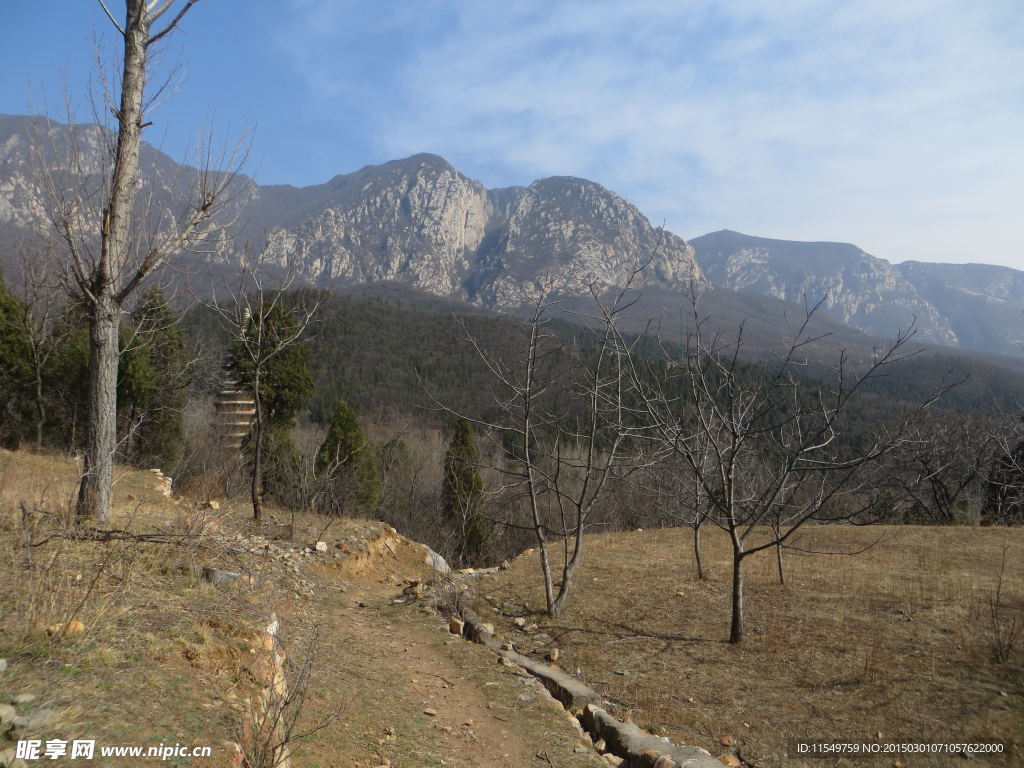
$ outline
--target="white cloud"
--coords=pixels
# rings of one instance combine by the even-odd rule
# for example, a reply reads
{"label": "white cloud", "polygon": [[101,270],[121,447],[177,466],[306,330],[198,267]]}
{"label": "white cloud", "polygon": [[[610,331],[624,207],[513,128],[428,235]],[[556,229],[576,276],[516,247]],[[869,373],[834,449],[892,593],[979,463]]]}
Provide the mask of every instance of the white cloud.
{"label": "white cloud", "polygon": [[[299,23],[289,34],[305,52],[296,62],[326,99],[349,98],[348,107],[363,110],[383,152],[394,157],[425,150],[442,153],[461,169],[490,183],[527,182],[540,175],[569,174],[592,178],[630,198],[654,219],[688,237],[724,226],[757,234],[805,239],[849,239],[882,257],[1002,262],[1024,269],[1019,181],[1024,175],[1024,23],[1015,0],[869,0],[826,4],[815,0],[634,2],[588,0],[432,3],[353,22],[336,5],[297,0]],[[348,39],[372,23],[383,42],[394,32],[403,48],[382,56],[376,74],[353,86],[350,59],[337,56],[339,34]],[[428,23],[429,35],[411,32],[412,25]]]}

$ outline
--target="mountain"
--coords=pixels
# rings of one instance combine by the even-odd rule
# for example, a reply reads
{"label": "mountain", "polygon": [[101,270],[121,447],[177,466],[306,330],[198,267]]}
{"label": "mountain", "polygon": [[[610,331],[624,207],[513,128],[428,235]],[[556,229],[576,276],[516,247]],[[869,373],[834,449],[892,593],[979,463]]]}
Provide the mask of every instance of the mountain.
{"label": "mountain", "polygon": [[[260,248],[265,242],[273,262],[291,260],[305,283],[329,287],[390,280],[433,293],[499,309],[510,309],[525,303],[542,281],[556,294],[572,295],[585,291],[592,280],[602,290],[623,283],[635,261],[652,258],[645,284],[679,292],[704,281],[691,247],[677,236],[653,226],[634,205],[594,182],[570,177],[543,178],[526,187],[488,190],[436,155],[420,154],[334,177],[325,184],[301,188],[284,185],[260,186],[244,176],[236,180],[231,216],[241,225],[235,236],[208,244],[212,262],[231,268],[246,241]],[[8,243],[18,234],[46,229],[49,203],[37,170],[38,146],[53,175],[70,178],[68,151],[73,136],[82,153],[85,181],[98,178],[106,133],[96,126],[64,126],[42,118],[0,116],[0,232]],[[174,202],[185,191],[179,183],[190,179],[190,171],[147,145],[141,162],[149,188],[143,198],[156,200],[154,217],[174,211]]]}
{"label": "mountain", "polygon": [[978,264],[937,264],[909,261],[894,265],[847,243],[787,241],[756,237],[724,229],[690,240],[705,274],[714,286],[796,302],[824,300],[823,308],[834,317],[872,335],[887,336],[914,323],[920,341],[987,352],[1020,356],[1024,351],[1024,271]]}
{"label": "mountain", "polygon": [[[386,282],[461,303],[508,312],[523,308],[543,283],[577,313],[586,310],[592,288],[605,294],[625,282],[636,262],[650,260],[642,279],[643,297],[635,309],[637,329],[653,319],[667,335],[678,334],[687,322],[686,299],[692,286],[703,292],[700,311],[719,327],[735,329],[744,319],[747,350],[759,354],[778,346],[802,314],[802,303],[825,296],[829,317],[819,316],[814,331],[829,334],[821,349],[843,346],[866,350],[916,319],[919,341],[1021,356],[1019,322],[1024,303],[1024,273],[979,265],[890,264],[848,244],[777,241],[722,230],[688,242],[652,224],[633,204],[595,182],[573,177],[546,177],[524,187],[487,189],[435,154],[420,154],[359,170],[314,186],[260,185],[245,176],[236,177],[225,215],[233,228],[176,262],[212,284],[218,275],[235,274],[244,246],[265,247],[272,264],[295,266],[300,282],[335,289]],[[44,118],[0,115],[0,261],[9,261],[16,242],[53,229],[46,212],[53,207],[38,169],[41,157],[57,189],[98,189],[110,134],[96,125],[67,126]],[[144,144],[141,163],[147,217],[167,221],[180,206],[197,172]],[[68,161],[77,146],[78,163]]]}

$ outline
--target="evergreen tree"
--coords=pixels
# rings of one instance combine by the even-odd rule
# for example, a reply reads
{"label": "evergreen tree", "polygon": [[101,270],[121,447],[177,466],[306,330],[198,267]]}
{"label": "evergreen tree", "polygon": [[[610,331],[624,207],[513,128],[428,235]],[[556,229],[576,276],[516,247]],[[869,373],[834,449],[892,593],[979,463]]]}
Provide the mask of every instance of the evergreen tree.
{"label": "evergreen tree", "polygon": [[24,307],[7,289],[0,275],[0,443],[16,445],[22,436],[25,429],[27,401],[31,376],[30,350],[27,335],[19,320]]}
{"label": "evergreen tree", "polygon": [[356,506],[365,512],[374,512],[381,499],[381,485],[376,456],[372,447],[367,440],[354,411],[345,400],[339,400],[335,408],[327,435],[317,454],[316,469],[318,473],[328,475],[336,486],[334,497],[343,503],[347,502]]}
{"label": "evergreen tree", "polygon": [[128,454],[135,464],[169,467],[180,457],[184,436],[182,412],[187,402],[187,389],[191,382],[184,335],[178,324],[178,319],[167,303],[162,291],[155,287],[148,290],[141,298],[132,315],[134,335],[122,357],[121,366],[128,371],[121,408],[132,431]]}
{"label": "evergreen tree", "polygon": [[480,565],[490,556],[490,539],[486,521],[480,509],[483,495],[483,481],[477,469],[479,458],[470,423],[464,419],[459,422],[445,457],[442,497],[442,511],[445,519],[456,533],[457,559],[462,562]]}
{"label": "evergreen tree", "polygon": [[242,447],[252,456],[254,518],[261,517],[260,497],[268,492],[283,500],[296,497],[291,492],[299,462],[298,451],[291,436],[296,417],[313,393],[313,381],[309,360],[309,346],[298,340],[298,328],[295,319],[281,303],[275,302],[266,311],[255,314],[231,349],[240,383],[252,393],[256,404],[256,415],[252,432]]}

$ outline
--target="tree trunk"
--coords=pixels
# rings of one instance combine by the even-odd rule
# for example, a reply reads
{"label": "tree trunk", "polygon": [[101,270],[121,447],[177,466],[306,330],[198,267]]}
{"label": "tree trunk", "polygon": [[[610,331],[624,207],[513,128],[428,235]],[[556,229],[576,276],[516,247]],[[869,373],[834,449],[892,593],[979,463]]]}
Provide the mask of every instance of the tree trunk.
{"label": "tree trunk", "polygon": [[575,534],[575,542],[572,556],[566,562],[563,567],[562,579],[557,597],[550,606],[549,615],[553,617],[560,615],[563,610],[569,591],[572,578],[581,558],[583,546],[583,534],[582,525],[578,525]]}
{"label": "tree trunk", "polygon": [[46,419],[46,413],[43,389],[42,367],[36,364],[35,377],[35,394],[37,415],[36,430],[36,449],[42,451],[43,445],[44,427]]}
{"label": "tree trunk", "polygon": [[743,622],[743,575],[742,570],[743,552],[734,543],[733,556],[733,569],[731,615],[731,624],[729,642],[737,645],[742,641],[744,629]]}
{"label": "tree trunk", "polygon": [[701,552],[700,537],[701,526],[696,524],[693,528],[693,545],[695,558],[695,562],[698,580],[703,581],[707,579],[703,569]]}
{"label": "tree trunk", "polygon": [[120,317],[120,309],[111,297],[100,297],[90,322],[89,397],[86,450],[75,515],[81,520],[94,517],[100,525],[107,525],[109,518],[109,508],[113,469],[113,457],[116,447],[117,378],[119,354],[118,333]]}
{"label": "tree trunk", "polygon": [[780,542],[776,542],[775,548],[776,552],[777,569],[779,581],[780,584],[785,585],[785,577],[783,559],[783,547]]}
{"label": "tree trunk", "polygon": [[261,399],[259,392],[258,372],[254,388],[254,401],[256,409],[253,465],[251,479],[251,498],[254,519],[259,521],[262,517],[262,472],[263,426],[263,419]]}
{"label": "tree trunk", "polygon": [[112,475],[113,452],[116,446],[116,389],[119,358],[118,335],[122,299],[120,295],[132,237],[132,222],[138,186],[143,101],[146,76],[147,50],[150,21],[144,0],[128,0],[125,26],[120,108],[117,113],[118,134],[107,202],[102,216],[100,257],[90,278],[90,395],[87,430],[88,436],[83,478],[80,485],[76,513],[79,519],[93,517],[103,525],[108,522]]}

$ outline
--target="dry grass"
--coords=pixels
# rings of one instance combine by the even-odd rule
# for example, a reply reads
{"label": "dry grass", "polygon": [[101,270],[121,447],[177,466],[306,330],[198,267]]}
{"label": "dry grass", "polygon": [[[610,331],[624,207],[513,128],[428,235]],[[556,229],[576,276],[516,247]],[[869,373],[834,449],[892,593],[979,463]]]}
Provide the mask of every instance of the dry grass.
{"label": "dry grass", "polygon": [[[203,534],[221,523],[209,514],[161,495],[152,473],[118,469],[110,527],[159,537],[160,541],[86,540],[74,537],[70,517],[77,467],[64,457],[5,451],[0,454],[0,658],[7,659],[0,702],[12,702],[19,694],[31,694],[36,700],[18,710],[53,709],[58,719],[36,737],[65,739],[94,738],[100,744],[188,744],[214,747],[214,758],[189,764],[223,765],[223,742],[232,735],[238,714],[225,704],[225,696],[249,692],[248,668],[253,625],[265,612],[254,589],[219,590],[201,580],[202,565],[236,566],[223,542]],[[84,625],[82,633],[64,631],[72,621]]]}
{"label": "dry grass", "polygon": [[[993,764],[1017,764],[1024,740],[1024,655],[1019,646],[1005,664],[994,660],[989,604],[998,578],[1004,545],[1008,547],[1001,594],[1005,619],[1024,616],[1024,530],[980,528],[875,527],[807,528],[796,545],[809,550],[855,551],[880,537],[878,544],[857,557],[787,554],[787,585],[779,586],[771,551],[747,560],[747,640],[739,647],[727,644],[730,560],[726,537],[716,531],[705,533],[709,582],[695,580],[688,528],[592,536],[568,611],[556,620],[539,615],[543,602],[536,555],[517,558],[511,570],[481,579],[479,590],[505,611],[524,604],[562,652],[558,664],[588,681],[616,705],[616,710],[655,731],[721,753],[720,739],[732,736],[741,755],[753,765],[802,765],[791,752],[794,739],[888,739],[927,740],[998,739],[1016,743],[1014,756]],[[529,649],[528,638],[500,616],[509,637]],[[949,765],[958,762],[946,756],[940,760],[904,759],[905,765]]]}

